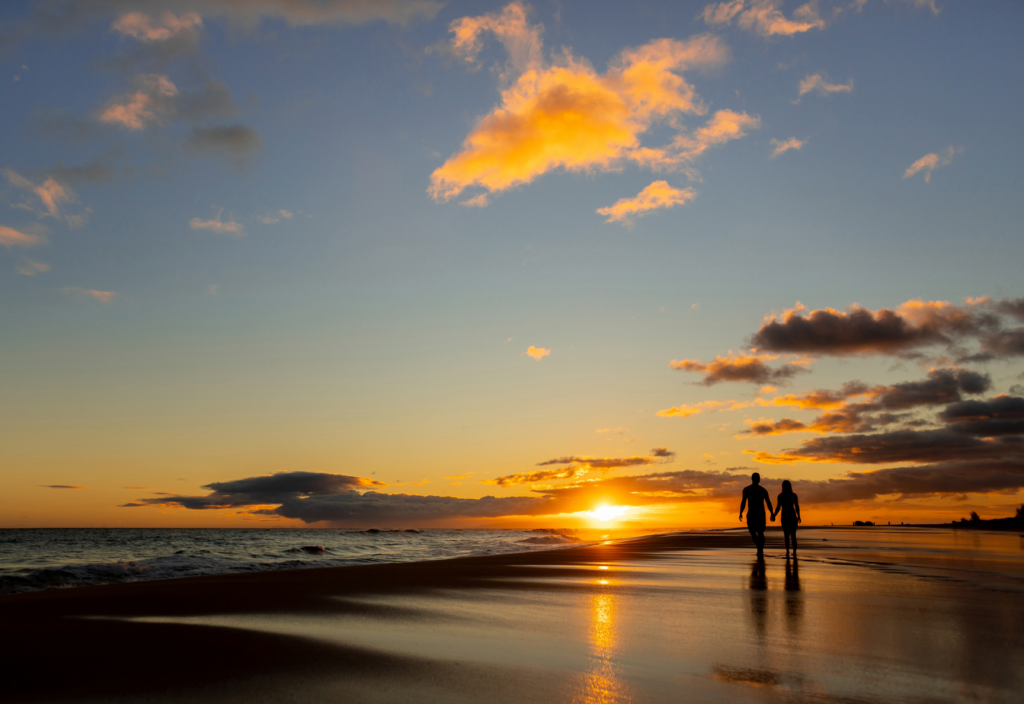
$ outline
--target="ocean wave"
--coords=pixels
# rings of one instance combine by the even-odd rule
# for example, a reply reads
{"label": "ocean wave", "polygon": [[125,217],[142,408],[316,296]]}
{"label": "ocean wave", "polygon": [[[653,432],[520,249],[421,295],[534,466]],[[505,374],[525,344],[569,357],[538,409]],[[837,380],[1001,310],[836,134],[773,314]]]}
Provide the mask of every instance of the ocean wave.
{"label": "ocean wave", "polygon": [[329,551],[329,548],[319,545],[312,545],[310,546],[294,547],[285,551],[291,553],[303,552],[309,554],[322,554]]}
{"label": "ocean wave", "polygon": [[273,562],[237,562],[204,557],[175,555],[144,560],[72,565],[28,571],[21,574],[0,575],[0,595],[45,589],[103,585],[110,584],[242,572],[250,572],[320,566],[304,560],[296,559]]}
{"label": "ocean wave", "polygon": [[116,533],[106,529],[48,530],[24,529],[21,535],[13,535],[15,528],[0,531],[0,540],[23,544],[5,554],[5,564],[0,565],[0,594],[221,574],[445,559],[457,557],[564,548],[584,544],[571,529],[505,530],[404,529],[336,530],[310,530],[300,539],[298,530],[240,531],[210,529],[186,530],[124,529]]}
{"label": "ocean wave", "polygon": [[575,536],[570,536],[558,534],[550,534],[548,535],[530,537],[517,542],[535,545],[558,545],[577,544],[583,541]]}

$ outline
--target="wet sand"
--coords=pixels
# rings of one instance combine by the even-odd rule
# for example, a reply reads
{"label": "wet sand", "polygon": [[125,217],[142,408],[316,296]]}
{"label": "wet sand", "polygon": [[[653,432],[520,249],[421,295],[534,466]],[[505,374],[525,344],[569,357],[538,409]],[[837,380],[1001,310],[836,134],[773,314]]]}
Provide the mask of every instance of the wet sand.
{"label": "wet sand", "polygon": [[692,533],[565,550],[426,562],[220,576],[71,589],[0,597],[0,660],[3,664],[2,701],[233,702],[715,702],[1019,702],[1024,678],[1024,536],[880,529],[802,531],[800,558],[785,560],[780,535],[769,533],[766,560],[756,562],[746,533]]}

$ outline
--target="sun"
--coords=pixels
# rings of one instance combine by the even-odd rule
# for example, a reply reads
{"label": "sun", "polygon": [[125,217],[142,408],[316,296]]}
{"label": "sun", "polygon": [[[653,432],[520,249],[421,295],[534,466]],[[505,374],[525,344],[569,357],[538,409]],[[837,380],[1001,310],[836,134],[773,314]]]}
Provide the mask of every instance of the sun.
{"label": "sun", "polygon": [[610,521],[620,517],[627,511],[627,507],[621,506],[602,506],[589,512],[592,517],[600,521]]}

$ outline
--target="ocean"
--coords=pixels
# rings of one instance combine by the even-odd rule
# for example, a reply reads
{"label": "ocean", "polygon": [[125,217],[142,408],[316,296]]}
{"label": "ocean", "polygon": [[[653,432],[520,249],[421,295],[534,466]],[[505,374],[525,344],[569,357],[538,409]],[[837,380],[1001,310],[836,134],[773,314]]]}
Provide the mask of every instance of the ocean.
{"label": "ocean", "polygon": [[257,529],[0,529],[0,594],[60,588],[206,575],[389,562],[403,562],[548,549],[586,544],[574,531],[561,529],[514,530],[438,529],[433,530]]}

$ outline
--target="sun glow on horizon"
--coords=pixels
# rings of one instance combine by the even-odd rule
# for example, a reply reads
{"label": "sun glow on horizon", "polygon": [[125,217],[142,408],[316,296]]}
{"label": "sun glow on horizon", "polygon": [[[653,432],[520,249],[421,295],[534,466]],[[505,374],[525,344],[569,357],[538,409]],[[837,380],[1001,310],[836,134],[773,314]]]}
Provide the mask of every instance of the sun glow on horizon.
{"label": "sun glow on horizon", "polygon": [[624,515],[627,511],[629,507],[621,506],[603,506],[586,513],[591,517],[597,520],[605,522],[617,519]]}

